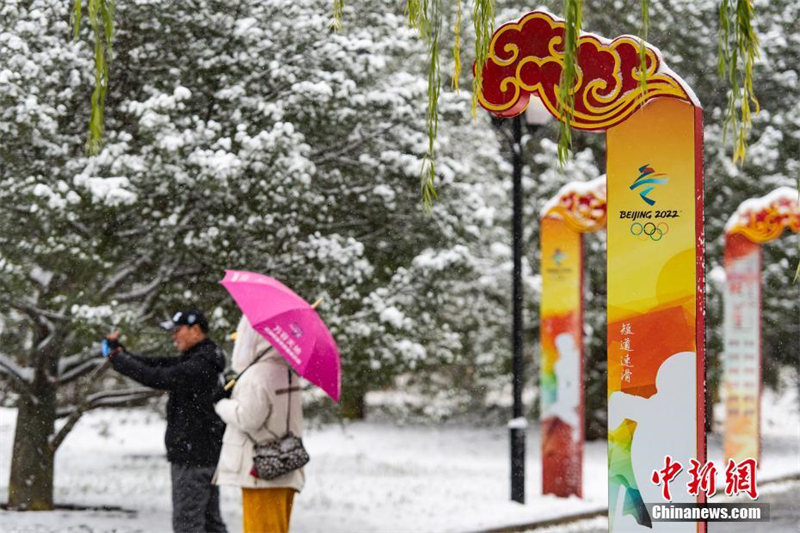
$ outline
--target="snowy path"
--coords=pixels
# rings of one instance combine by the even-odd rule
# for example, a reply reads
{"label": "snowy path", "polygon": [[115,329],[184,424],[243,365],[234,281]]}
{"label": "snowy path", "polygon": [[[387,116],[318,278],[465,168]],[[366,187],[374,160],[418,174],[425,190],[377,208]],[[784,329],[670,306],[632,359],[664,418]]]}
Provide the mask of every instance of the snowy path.
{"label": "snowy path", "polygon": [[[307,469],[308,483],[297,499],[292,521],[294,532],[419,532],[472,531],[505,525],[519,524],[601,509],[606,506],[606,442],[587,443],[585,457],[584,500],[540,496],[539,429],[532,427],[528,435],[527,478],[527,505],[509,503],[508,437],[506,428],[470,428],[400,427],[371,423],[357,423],[346,426],[335,425],[308,429],[305,438],[312,460]],[[134,510],[135,514],[102,512],[0,513],[0,529],[4,532],[168,532],[170,527],[169,475],[163,447],[164,421],[150,411],[95,411],[81,421],[58,455],[56,469],[56,498],[58,502],[97,506],[112,505]],[[796,402],[766,396],[764,451],[759,480],[773,479],[789,473],[800,474],[800,440]],[[5,501],[15,410],[0,408],[0,499]],[[240,531],[239,493],[234,489],[223,489],[223,513],[232,533]],[[720,438],[713,434],[709,438],[709,458],[721,461]],[[596,522],[583,532],[599,527]]]}
{"label": "snowy path", "polygon": [[[797,533],[800,529],[800,509],[797,504],[800,500],[800,482],[783,482],[773,485],[768,485],[762,490],[758,502],[770,504],[770,521],[758,522],[712,522],[708,524],[708,533]],[[525,533],[606,533],[608,529],[608,522],[606,517],[581,521],[556,527],[528,529]],[[734,500],[722,499],[718,501],[730,502]]]}

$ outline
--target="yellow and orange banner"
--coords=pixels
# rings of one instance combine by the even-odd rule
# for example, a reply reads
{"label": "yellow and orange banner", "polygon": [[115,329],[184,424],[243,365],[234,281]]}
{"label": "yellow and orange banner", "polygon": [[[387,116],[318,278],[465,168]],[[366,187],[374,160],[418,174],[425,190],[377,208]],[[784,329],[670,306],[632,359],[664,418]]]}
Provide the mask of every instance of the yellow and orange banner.
{"label": "yellow and orange banner", "polygon": [[582,494],[583,413],[582,377],[583,373],[582,250],[582,236],[568,227],[563,219],[545,217],[541,222],[541,264],[542,286],[540,335],[542,355],[540,374],[542,451],[542,492],[564,497]]}
{"label": "yellow and orange banner", "polygon": [[[651,100],[627,120],[607,131],[608,155],[608,336],[609,484],[609,531],[696,531],[705,524],[669,524],[652,522],[645,504],[662,502],[662,488],[652,482],[652,473],[664,467],[666,457],[687,466],[692,458],[705,463],[704,414],[704,377],[702,311],[702,212],[697,200],[703,198],[697,156],[700,145],[701,110],[690,103],[668,97]],[[672,490],[672,501],[689,503],[698,500],[685,490]],[[673,486],[686,486],[689,480],[686,468],[673,479]]]}
{"label": "yellow and orange banner", "polygon": [[582,233],[604,229],[606,216],[605,177],[589,182],[568,183],[544,208],[540,226],[541,246],[541,274],[542,278],[540,320],[541,363],[540,370],[542,470],[542,493],[565,497],[582,495],[582,471],[584,432],[583,354],[583,252]]}

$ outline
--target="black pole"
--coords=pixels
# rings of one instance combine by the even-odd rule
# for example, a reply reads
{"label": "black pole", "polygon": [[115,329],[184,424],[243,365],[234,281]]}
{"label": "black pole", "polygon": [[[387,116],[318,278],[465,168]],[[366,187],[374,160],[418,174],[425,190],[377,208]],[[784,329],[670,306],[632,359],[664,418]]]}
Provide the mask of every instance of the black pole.
{"label": "black pole", "polygon": [[513,138],[512,145],[513,185],[513,222],[512,237],[513,263],[512,286],[513,310],[512,340],[513,352],[513,422],[510,428],[511,466],[511,500],[524,504],[525,498],[525,425],[521,419],[523,415],[522,402],[523,346],[523,301],[521,269],[522,263],[522,156],[522,117],[518,115],[512,119]]}

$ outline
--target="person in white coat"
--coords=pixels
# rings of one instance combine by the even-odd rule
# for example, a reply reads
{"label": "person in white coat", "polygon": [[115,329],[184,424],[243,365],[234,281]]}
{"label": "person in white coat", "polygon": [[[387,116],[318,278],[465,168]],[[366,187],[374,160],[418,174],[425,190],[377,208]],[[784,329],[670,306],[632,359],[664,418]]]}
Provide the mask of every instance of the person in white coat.
{"label": "person in white coat", "polygon": [[220,399],[215,406],[216,412],[227,425],[223,438],[221,454],[213,482],[218,485],[231,485],[242,487],[243,521],[243,533],[283,533],[288,531],[294,495],[303,488],[305,478],[302,468],[271,480],[263,480],[251,475],[254,442],[262,442],[284,435],[287,431],[287,409],[290,431],[298,437],[302,437],[303,417],[298,379],[285,361],[275,350],[269,350],[270,344],[252,328],[244,315],[237,326],[237,336],[232,357],[233,371],[241,372],[260,356],[259,360],[245,371],[237,381],[229,398]]}

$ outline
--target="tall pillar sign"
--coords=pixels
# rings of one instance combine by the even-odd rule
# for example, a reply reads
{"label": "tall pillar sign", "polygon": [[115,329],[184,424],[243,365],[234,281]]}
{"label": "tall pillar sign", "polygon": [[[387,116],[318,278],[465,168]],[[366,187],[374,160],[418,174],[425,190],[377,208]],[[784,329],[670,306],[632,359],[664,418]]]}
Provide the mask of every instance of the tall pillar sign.
{"label": "tall pillar sign", "polygon": [[739,233],[726,235],[725,261],[726,281],[724,311],[723,391],[725,402],[724,453],[725,465],[730,458],[738,462],[750,458],[759,459],[760,451],[761,341],[760,313],[761,301],[761,246]]}
{"label": "tall pillar sign", "polygon": [[[640,39],[624,35],[612,41],[590,34],[581,34],[578,43],[578,75],[574,89],[575,111],[570,125],[577,129],[606,132],[607,158],[609,489],[609,530],[613,532],[704,532],[704,522],[662,522],[653,517],[645,504],[664,502],[663,485],[670,482],[672,502],[703,502],[705,493],[690,496],[687,487],[691,459],[705,463],[703,243],[702,110],[690,87],[666,66],[657,48],[645,43],[647,91],[640,88]],[[560,116],[557,87],[563,63],[564,23],[548,13],[536,10],[498,28],[491,42],[489,59],[483,71],[481,105],[496,116],[511,117],[524,111],[532,97],[538,97],[556,118]],[[661,479],[667,460],[686,466],[670,480]]]}
{"label": "tall pillar sign", "polygon": [[542,360],[540,370],[542,458],[542,493],[565,497],[572,495],[582,496],[582,462],[584,435],[583,354],[583,233],[598,231],[605,228],[606,216],[605,176],[591,182],[574,182],[563,187],[555,197],[545,205],[541,219],[541,323],[540,332]]}
{"label": "tall pillar sign", "polygon": [[780,237],[786,229],[800,233],[800,209],[795,188],[783,187],[762,198],[747,200],[741,204],[726,226],[725,269],[726,273],[723,372],[723,391],[725,403],[724,455],[726,464],[730,458],[737,462],[751,458],[760,459],[760,411],[762,354],[761,349],[761,268],[762,260],[761,245]]}

